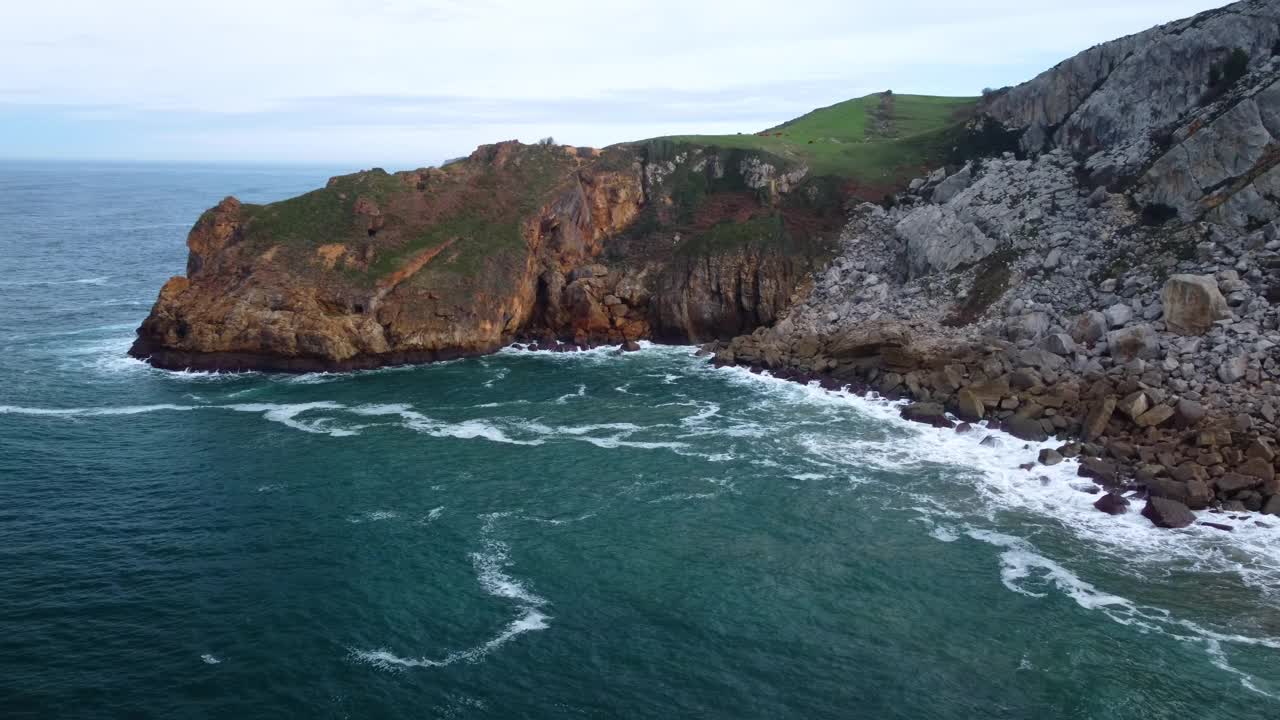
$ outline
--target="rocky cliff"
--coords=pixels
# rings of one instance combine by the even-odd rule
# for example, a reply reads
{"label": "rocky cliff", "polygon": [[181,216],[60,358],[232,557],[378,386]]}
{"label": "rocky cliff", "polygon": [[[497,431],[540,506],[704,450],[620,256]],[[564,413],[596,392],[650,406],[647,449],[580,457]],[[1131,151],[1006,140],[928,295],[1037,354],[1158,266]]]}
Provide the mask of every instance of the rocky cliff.
{"label": "rocky cliff", "polygon": [[987,95],[974,122],[987,137],[1015,139],[1013,150],[938,169],[884,206],[865,204],[852,213],[834,262],[816,276],[811,291],[775,325],[710,347],[721,364],[743,364],[834,387],[844,385],[917,401],[904,412],[913,419],[948,427],[982,421],[1034,442],[1057,436],[1070,441],[1033,459],[1025,468],[1077,457],[1103,512],[1124,512],[1131,501],[1147,499],[1145,514],[1157,525],[1177,527],[1197,520],[1187,509],[1280,514],[1277,438],[1280,428],[1280,225],[1280,0],[1247,0],[1088,50],[1023,85]]}
{"label": "rocky cliff", "polygon": [[201,217],[189,235],[188,273],[165,284],[130,353],[163,368],[336,370],[425,361],[493,351],[518,336],[581,345],[654,337],[682,341],[729,337],[775,320],[808,272],[825,261],[841,219],[817,180],[806,180],[807,170],[763,153],[663,143],[618,146],[604,151],[512,142],[482,147],[467,159],[443,167],[395,173],[374,170],[331,179],[327,187],[291,200],[256,207],[228,197]]}

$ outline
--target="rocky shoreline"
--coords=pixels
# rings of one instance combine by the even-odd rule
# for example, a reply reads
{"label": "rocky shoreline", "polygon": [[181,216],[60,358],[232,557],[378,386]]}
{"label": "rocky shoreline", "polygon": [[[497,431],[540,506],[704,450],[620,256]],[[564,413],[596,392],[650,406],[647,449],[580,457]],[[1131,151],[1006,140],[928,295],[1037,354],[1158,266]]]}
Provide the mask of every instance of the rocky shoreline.
{"label": "rocky shoreline", "polygon": [[701,344],[715,362],[910,401],[907,417],[941,427],[985,422],[1029,442],[1065,439],[1037,463],[1079,458],[1080,473],[1107,491],[1099,510],[1122,513],[1136,499],[1154,524],[1176,528],[1194,521],[1193,510],[1280,514],[1280,0],[1246,0],[1091,48],[1021,85],[984,94],[945,135],[950,151],[927,157],[952,163],[905,184],[924,160],[885,180],[896,191],[878,204],[855,201],[857,184],[817,174],[794,155],[659,140],[595,149],[506,143],[483,147],[458,164],[393,174],[375,170],[335,178],[322,190],[262,207],[228,199],[203,215],[190,234],[187,275],[166,283],[130,354],[169,369],[308,371],[360,369],[486,354],[519,339],[553,351],[649,340]]}

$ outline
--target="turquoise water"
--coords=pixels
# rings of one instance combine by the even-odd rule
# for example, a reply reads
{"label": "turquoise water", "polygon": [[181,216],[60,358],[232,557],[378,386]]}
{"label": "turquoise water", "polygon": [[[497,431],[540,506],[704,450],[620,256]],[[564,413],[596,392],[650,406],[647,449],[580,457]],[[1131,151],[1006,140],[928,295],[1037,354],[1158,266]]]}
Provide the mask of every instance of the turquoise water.
{"label": "turquoise water", "polygon": [[8,717],[943,718],[1271,718],[1280,711],[1280,529],[1223,517],[1237,530],[1156,531],[1135,515],[1117,520],[1093,511],[1068,464],[1039,477],[1015,469],[1036,451],[1004,436],[997,451],[977,446],[986,431],[964,436],[902,423],[891,406],[708,366],[685,348],[648,347],[633,355],[505,352],[482,359],[344,375],[208,375],[156,371],[123,355],[162,282],[185,267],[184,232],[199,212],[229,193],[261,203],[323,184],[320,170],[50,165],[0,167],[0,639],[0,704]]}

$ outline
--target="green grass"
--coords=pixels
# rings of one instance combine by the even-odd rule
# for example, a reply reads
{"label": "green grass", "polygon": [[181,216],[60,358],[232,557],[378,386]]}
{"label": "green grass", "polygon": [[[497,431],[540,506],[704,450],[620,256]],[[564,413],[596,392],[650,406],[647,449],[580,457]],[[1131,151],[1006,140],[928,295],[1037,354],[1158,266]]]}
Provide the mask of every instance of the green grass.
{"label": "green grass", "polygon": [[314,247],[331,242],[341,242],[349,238],[353,229],[355,203],[362,195],[380,203],[394,193],[404,191],[405,187],[400,179],[383,171],[372,171],[337,177],[331,186],[267,205],[242,205],[242,212],[247,219],[248,238],[264,242]]}
{"label": "green grass", "polygon": [[906,171],[914,171],[931,164],[940,164],[953,143],[954,137],[978,99],[908,95],[895,95],[884,128],[874,120],[884,101],[880,93],[819,109],[759,134],[673,136],[665,139],[674,142],[769,152],[786,159],[806,164],[814,174],[836,176],[867,183],[897,180]]}

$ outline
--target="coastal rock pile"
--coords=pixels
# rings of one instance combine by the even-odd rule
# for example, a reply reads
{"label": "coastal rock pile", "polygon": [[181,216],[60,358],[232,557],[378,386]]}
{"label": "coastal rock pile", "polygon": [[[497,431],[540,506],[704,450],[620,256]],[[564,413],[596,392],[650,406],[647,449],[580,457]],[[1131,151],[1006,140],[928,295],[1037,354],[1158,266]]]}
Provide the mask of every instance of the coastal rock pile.
{"label": "coastal rock pile", "polygon": [[[1070,440],[1041,463],[1080,456],[1080,473],[1113,494],[1150,497],[1143,514],[1161,527],[1183,527],[1191,509],[1280,514],[1276,453],[1280,424],[1280,220],[1280,194],[1271,188],[1280,170],[1280,61],[1271,54],[1280,37],[1280,2],[1245,2],[1108,44],[988,101],[988,112],[1020,135],[1021,150],[945,168],[917,180],[887,207],[864,204],[853,209],[838,256],[815,279],[808,296],[777,324],[711,347],[718,363],[748,365],[915,401],[903,416],[938,426],[985,420],[1027,441]],[[1222,65],[1242,56],[1253,59],[1225,86]],[[1123,497],[1098,501],[1101,512],[1124,512]],[[1173,66],[1153,62],[1177,52]],[[1137,109],[1120,101],[1139,97]]]}

